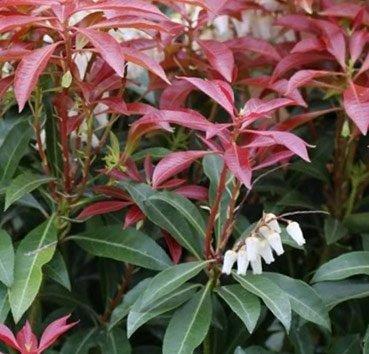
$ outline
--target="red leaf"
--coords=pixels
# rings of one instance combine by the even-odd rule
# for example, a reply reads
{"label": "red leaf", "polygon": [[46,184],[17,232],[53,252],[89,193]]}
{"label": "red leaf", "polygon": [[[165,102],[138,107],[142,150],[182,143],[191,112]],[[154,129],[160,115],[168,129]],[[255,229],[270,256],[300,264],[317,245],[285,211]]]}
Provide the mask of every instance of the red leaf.
{"label": "red leaf", "polygon": [[175,189],[175,192],[186,198],[192,199],[200,201],[206,201],[208,198],[208,189],[204,187],[195,185],[186,185]]}
{"label": "red leaf", "polygon": [[169,84],[170,84],[170,82],[167,77],[162,67],[154,60],[145,54],[137,50],[131,48],[125,47],[121,47],[122,52],[124,55],[127,61],[132,62],[135,64],[145,68],[153,73],[159,77],[164,81]]}
{"label": "red leaf", "polygon": [[124,77],[124,58],[122,50],[120,44],[110,35],[106,33],[84,28],[75,28],[86,37],[101,55],[104,60],[111,66],[120,77]]}
{"label": "red leaf", "polygon": [[21,350],[18,344],[16,339],[13,334],[8,327],[3,324],[0,324],[0,341],[13,348],[20,351]]}
{"label": "red leaf", "polygon": [[366,31],[356,31],[358,32],[354,32],[350,39],[350,44],[349,42],[350,48],[350,52],[351,60],[352,60],[354,64],[360,56],[365,46],[369,39],[368,34]]}
{"label": "red leaf", "polygon": [[24,326],[23,326],[21,330],[17,333],[16,338],[22,354],[29,353],[39,354],[38,345],[38,341],[35,335],[32,331],[31,327],[28,321],[27,320]]}
{"label": "red leaf", "polygon": [[119,201],[114,200],[110,201],[102,201],[94,203],[85,208],[78,216],[77,218],[80,219],[85,219],[94,216],[104,214],[111,212],[118,211],[122,209],[127,206],[132,204],[132,202],[124,201]]}
{"label": "red leaf", "polygon": [[152,182],[153,187],[155,188],[168,179],[188,168],[194,161],[204,156],[208,152],[204,151],[182,151],[171,153],[166,156],[159,162],[155,168],[153,175]]}
{"label": "red leaf", "polygon": [[116,97],[106,97],[108,98],[104,98],[97,101],[107,106],[108,106],[109,110],[114,113],[120,113],[118,114],[128,115],[128,112],[126,104],[123,100],[122,98]]}
{"label": "red leaf", "polygon": [[219,80],[204,80],[199,78],[189,77],[181,77],[181,79],[185,80],[195,86],[199,90],[206,94],[224,108],[230,115],[234,116],[234,109],[233,105],[234,101],[234,97],[231,94],[232,90],[227,83],[223,82]]}
{"label": "red leaf", "polygon": [[272,59],[276,61],[280,61],[281,57],[275,48],[268,42],[261,39],[252,38],[252,37],[245,36],[240,38],[230,40],[224,43],[233,51],[244,52],[245,50],[254,52],[266,57]]}
{"label": "red leaf", "polygon": [[283,98],[279,98],[273,99],[266,101],[256,98],[252,98],[248,100],[241,111],[243,119],[249,119],[251,118],[264,116],[277,109],[290,105],[294,103],[291,99]]}
{"label": "red leaf", "polygon": [[24,15],[7,15],[5,16],[0,18],[0,33],[6,32],[16,27],[18,27],[49,19],[51,18],[49,17],[36,17]]}
{"label": "red leaf", "polygon": [[71,328],[77,324],[77,322],[67,324],[67,321],[70,316],[71,315],[67,315],[67,316],[61,318],[55,321],[48,325],[43,333],[40,341],[39,348],[40,353],[49,347],[62,335]]}
{"label": "red leaf", "polygon": [[313,19],[303,15],[288,15],[279,18],[276,20],[276,24],[280,26],[287,27],[293,29],[297,31],[318,33],[319,31],[314,24],[314,23]]}
{"label": "red leaf", "polygon": [[39,77],[46,67],[51,56],[55,49],[60,43],[55,43],[50,45],[37,49],[33,51],[29,54],[24,57],[19,64],[15,72],[14,85],[14,90],[16,99],[19,107],[19,111],[22,111],[27,101],[30,96],[33,89],[37,82]]}
{"label": "red leaf", "polygon": [[174,110],[183,107],[188,96],[190,92],[194,90],[194,86],[189,82],[182,80],[174,80],[171,85],[166,87],[163,91],[160,98],[160,109]]}
{"label": "red leaf", "polygon": [[4,78],[0,79],[0,100],[7,91],[12,84],[15,76],[11,75]]}
{"label": "red leaf", "polygon": [[94,188],[93,186],[93,191],[98,194],[104,194],[111,197],[120,199],[128,201],[130,199],[127,193],[126,193],[121,189],[117,187],[111,186],[95,186]]}
{"label": "red leaf", "polygon": [[334,75],[336,73],[327,71],[311,70],[301,70],[297,72],[289,79],[286,95],[290,94],[292,91],[298,88],[303,86],[308,83],[314,79],[318,77],[330,75]]}
{"label": "red leaf", "polygon": [[312,37],[311,38],[307,38],[300,41],[295,45],[291,51],[291,53],[304,53],[310,51],[321,51],[325,50],[325,47],[321,40],[318,39],[318,38]]}
{"label": "red leaf", "polygon": [[128,211],[125,216],[124,226],[122,227],[127,228],[131,226],[144,219],[146,217],[145,216],[141,210],[135,205],[128,209]]}
{"label": "red leaf", "polygon": [[201,41],[198,41],[207,59],[214,69],[220,73],[228,82],[231,82],[232,80],[234,68],[234,59],[232,51],[224,44],[218,41],[212,40],[205,40]]}
{"label": "red leaf", "polygon": [[175,264],[179,264],[178,263],[181,257],[182,253],[183,250],[181,245],[177,243],[177,242],[169,233],[164,230],[162,230],[162,231],[166,245],[167,245],[171,258]]}
{"label": "red leaf", "polygon": [[361,86],[352,83],[345,91],[343,95],[343,99],[344,107],[348,115],[354,122],[361,132],[365,135],[367,134],[369,126],[369,88]]}
{"label": "red leaf", "polygon": [[251,189],[251,185],[252,171],[249,160],[248,148],[240,147],[233,143],[225,152],[223,157],[225,162],[227,166],[232,172],[238,180],[239,180],[249,189]]}

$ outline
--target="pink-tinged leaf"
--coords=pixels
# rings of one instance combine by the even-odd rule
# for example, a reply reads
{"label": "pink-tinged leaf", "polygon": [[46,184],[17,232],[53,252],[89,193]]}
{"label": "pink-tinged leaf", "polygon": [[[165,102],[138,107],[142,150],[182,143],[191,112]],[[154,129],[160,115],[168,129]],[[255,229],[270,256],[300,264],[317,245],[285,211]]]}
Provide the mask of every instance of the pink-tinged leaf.
{"label": "pink-tinged leaf", "polygon": [[237,179],[241,182],[249,189],[251,189],[252,170],[250,165],[248,149],[243,147],[238,146],[234,143],[227,148],[223,156],[225,162],[230,171],[234,174]]}
{"label": "pink-tinged leaf", "polygon": [[124,58],[122,50],[120,44],[112,36],[107,33],[89,29],[83,28],[75,28],[86,37],[100,54],[102,57],[119,76],[122,77],[124,76]]}
{"label": "pink-tinged leaf", "polygon": [[128,115],[128,112],[126,104],[123,100],[122,98],[116,97],[109,97],[98,100],[98,102],[103,104],[106,105],[111,113],[117,113],[125,115]]}
{"label": "pink-tinged leaf", "polygon": [[316,78],[320,77],[334,74],[334,72],[315,70],[301,70],[292,75],[292,76],[289,80],[286,95],[288,95],[294,90],[307,84]]}
{"label": "pink-tinged leaf", "polygon": [[293,69],[297,69],[302,66],[315,63],[320,62],[327,60],[332,60],[332,57],[328,55],[316,53],[312,52],[313,53],[295,53],[288,55],[281,60],[275,68],[272,77],[272,81],[274,81],[282,76],[286,73]]}
{"label": "pink-tinged leaf", "polygon": [[198,42],[202,49],[207,59],[213,68],[218,72],[229,82],[233,81],[232,80],[234,68],[234,57],[232,51],[224,44],[218,41],[212,40],[203,40]]}
{"label": "pink-tinged leaf", "polygon": [[359,76],[368,70],[369,70],[369,53],[368,53],[363,62],[358,72],[355,76],[355,78]]}
{"label": "pink-tinged leaf", "polygon": [[124,226],[122,227],[127,228],[134,225],[138,222],[144,219],[145,217],[144,213],[140,210],[138,206],[134,205],[135,206],[130,207],[125,216]]}
{"label": "pink-tinged leaf", "polygon": [[358,31],[353,33],[350,39],[349,46],[350,44],[350,54],[352,62],[355,63],[359,58],[365,46],[369,40],[368,32],[364,31]]}
{"label": "pink-tinged leaf", "polygon": [[[328,17],[339,17],[351,19],[355,19],[363,8],[363,7],[358,4],[357,4],[350,2],[344,2],[346,3],[336,4],[330,6],[323,11],[320,12],[320,15]],[[363,17],[367,19],[368,14],[367,15]]]}
{"label": "pink-tinged leaf", "polygon": [[[263,138],[269,138],[273,140],[274,144],[281,145],[285,147],[306,161],[310,161],[308,156],[307,147],[309,145],[300,138],[292,133],[279,131],[247,131],[253,134],[258,135],[264,140]],[[265,140],[260,146],[269,146],[274,145],[269,140]]]}
{"label": "pink-tinged leaf", "polygon": [[0,99],[2,98],[12,84],[15,76],[11,75],[4,78],[0,79]]}
{"label": "pink-tinged leaf", "polygon": [[59,43],[55,43],[50,45],[37,49],[33,51],[29,54],[24,57],[18,65],[15,72],[14,83],[14,90],[16,99],[19,107],[19,111],[22,111],[31,93],[37,82],[39,77],[46,67],[51,56]]}
{"label": "pink-tinged leaf", "polygon": [[189,77],[181,77],[181,79],[185,80],[195,86],[199,90],[206,94],[226,110],[230,115],[234,116],[234,105],[233,107],[234,99],[231,93],[231,89],[227,83],[219,80],[204,80],[199,78]]}
{"label": "pink-tinged leaf", "polygon": [[20,348],[18,344],[16,339],[11,331],[8,327],[3,324],[0,324],[0,341],[13,348],[20,351]]}
{"label": "pink-tinged leaf", "polygon": [[183,250],[181,245],[177,243],[177,242],[169,233],[164,230],[162,230],[162,231],[166,245],[167,245],[171,258],[174,264],[178,264],[182,255],[182,250]]}
{"label": "pink-tinged leaf", "polygon": [[115,198],[121,199],[126,201],[130,200],[130,199],[129,195],[120,188],[112,186],[95,186],[94,188],[93,186],[93,191],[97,194],[103,194],[110,197]]}
{"label": "pink-tinged leaf", "polygon": [[13,60],[18,60],[22,59],[25,55],[29,54],[31,51],[22,47],[16,47],[16,46],[8,49],[4,49],[0,50],[0,62],[12,61]]}
{"label": "pink-tinged leaf", "polygon": [[224,43],[232,50],[236,52],[252,51],[268,58],[272,59],[276,61],[281,61],[281,56],[277,51],[271,44],[264,40],[258,39],[251,37],[246,36],[239,38],[230,40]]}
{"label": "pink-tinged leaf", "polygon": [[6,32],[13,29],[14,28],[19,27],[38,22],[49,19],[51,18],[46,17],[36,17],[24,15],[7,15],[5,16],[0,18],[0,33]]}
{"label": "pink-tinged leaf", "polygon": [[343,95],[343,99],[344,107],[348,115],[354,122],[361,132],[365,135],[367,134],[369,126],[369,88],[361,86],[352,83],[345,91]]}
{"label": "pink-tinged leaf", "polygon": [[319,31],[314,24],[314,20],[309,17],[302,15],[288,15],[279,18],[276,20],[276,24],[283,27],[287,27],[297,31],[305,32],[318,33]]}
{"label": "pink-tinged leaf", "polygon": [[182,80],[174,80],[171,85],[166,87],[163,91],[160,98],[160,109],[175,110],[184,107],[187,98],[190,93],[194,90],[194,86],[189,82]]}
{"label": "pink-tinged leaf", "polygon": [[2,8],[3,7],[7,7],[20,6],[28,5],[32,6],[41,5],[48,5],[59,4],[59,1],[57,0],[1,0],[0,4]]}
{"label": "pink-tinged leaf", "polygon": [[155,189],[158,186],[168,179],[181,172],[188,168],[194,161],[198,159],[203,157],[208,152],[204,151],[182,151],[171,153],[164,157],[157,165],[154,171],[152,180],[152,184]]}
{"label": "pink-tinged leaf", "polygon": [[291,53],[305,53],[311,51],[321,51],[325,50],[325,47],[321,40],[315,37],[310,37],[312,38],[307,38],[300,41],[295,45],[291,51]]}
{"label": "pink-tinged leaf", "polygon": [[127,61],[128,61],[145,68],[153,73],[159,77],[164,81],[169,84],[170,84],[170,82],[167,77],[162,67],[154,60],[145,54],[137,50],[131,48],[125,47],[121,47],[122,52],[124,55]]}
{"label": "pink-tinged leaf", "polygon": [[288,150],[283,150],[285,151],[273,152],[270,155],[257,165],[252,168],[255,170],[259,170],[276,164],[282,161],[284,161],[290,158],[294,155],[294,153]]}
{"label": "pink-tinged leaf", "polygon": [[186,198],[195,200],[200,201],[204,201],[208,200],[208,189],[204,187],[195,185],[185,185],[187,186],[183,186],[176,189],[175,190],[176,193]]}
{"label": "pink-tinged leaf", "polygon": [[16,336],[17,342],[21,350],[20,350],[22,354],[31,353],[37,354],[39,353],[38,348],[38,341],[35,335],[32,331],[31,327],[28,321],[27,320],[25,324],[22,328],[17,334]]}
{"label": "pink-tinged leaf", "polygon": [[40,342],[39,349],[40,353],[54,344],[57,339],[71,328],[75,326],[78,322],[67,324],[67,320],[69,319],[70,315],[61,318],[55,321],[48,325],[42,335]]}
{"label": "pink-tinged leaf", "polygon": [[132,204],[132,202],[111,200],[113,201],[104,201],[96,202],[92,204],[87,207],[79,214],[77,218],[80,219],[85,219],[93,216],[105,214],[111,212],[119,211],[120,210],[127,206]]}

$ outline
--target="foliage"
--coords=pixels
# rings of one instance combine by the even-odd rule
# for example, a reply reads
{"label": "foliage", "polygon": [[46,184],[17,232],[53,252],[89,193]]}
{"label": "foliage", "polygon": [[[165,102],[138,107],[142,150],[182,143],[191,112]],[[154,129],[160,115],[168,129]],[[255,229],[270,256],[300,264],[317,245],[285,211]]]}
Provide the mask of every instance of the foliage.
{"label": "foliage", "polygon": [[[214,353],[368,353],[369,319],[365,311],[369,294],[369,226],[367,134],[369,127],[369,7],[361,1],[306,0],[254,1],[230,0],[100,0],[0,0],[0,112],[0,205],[0,338],[4,353],[14,349],[22,353],[161,353],[169,354]],[[269,30],[277,34],[265,38],[241,34],[238,27],[255,17],[274,21]],[[46,327],[39,344],[30,327],[38,334]],[[220,27],[227,28],[227,38],[219,38]],[[70,312],[79,323],[66,324]],[[10,329],[20,330],[15,337]]]}

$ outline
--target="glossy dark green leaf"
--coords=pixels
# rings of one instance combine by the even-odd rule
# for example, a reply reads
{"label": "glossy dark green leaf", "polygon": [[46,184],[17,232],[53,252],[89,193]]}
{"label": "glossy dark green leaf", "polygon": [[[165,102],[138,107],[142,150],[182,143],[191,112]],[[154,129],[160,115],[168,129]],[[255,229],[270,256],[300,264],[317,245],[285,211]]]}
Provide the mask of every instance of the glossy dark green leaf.
{"label": "glossy dark green leaf", "polygon": [[336,280],[344,279],[354,275],[363,274],[369,274],[369,252],[363,251],[357,251],[355,252],[346,253],[338,257],[331,260],[319,267],[314,276],[311,282],[316,282]]}
{"label": "glossy dark green leaf", "polygon": [[336,242],[345,236],[346,236],[348,231],[344,225],[338,220],[331,217],[329,217],[325,219],[324,226],[324,234],[326,242],[328,245],[332,244]]}
{"label": "glossy dark green leaf", "polygon": [[265,304],[271,311],[282,323],[288,332],[291,322],[291,307],[288,294],[284,292],[281,288],[272,281],[266,277],[259,275],[248,274],[245,276],[240,276],[233,272],[233,277],[241,284],[244,288],[262,299]]}
{"label": "glossy dark green leaf", "polygon": [[247,328],[251,334],[255,328],[260,315],[261,308],[260,303],[258,297],[248,291],[240,285],[234,284],[235,285],[222,286],[216,290],[220,296],[229,306],[233,311],[243,322]]}
{"label": "glossy dark green leaf", "polygon": [[44,270],[45,274],[58,283],[63,286],[70,291],[71,291],[71,285],[67,268],[64,259],[62,255],[59,251],[56,251],[51,261],[44,266]]}
{"label": "glossy dark green leaf", "polygon": [[145,210],[145,206],[144,202],[151,196],[156,193],[155,192],[151,187],[146,184],[142,183],[137,184],[137,183],[130,182],[124,181],[120,181],[119,184],[121,187],[127,191],[134,201],[139,207],[143,212]]}
{"label": "glossy dark green leaf", "polygon": [[210,283],[200,291],[188,302],[175,312],[170,321],[163,340],[163,354],[192,354],[195,349],[202,343],[209,329],[212,315],[212,309],[210,293]]}
{"label": "glossy dark green leaf", "polygon": [[365,213],[360,213],[352,214],[346,218],[344,220],[344,224],[349,230],[349,231],[357,233],[365,233],[369,232],[369,213],[367,212],[363,212]]}
{"label": "glossy dark green leaf", "polygon": [[131,351],[131,346],[123,329],[117,327],[112,330],[101,333],[101,342],[100,346],[103,353],[120,354],[130,354],[132,350]]}
{"label": "glossy dark green leaf", "polygon": [[340,337],[334,340],[328,352],[328,354],[361,354],[362,352],[359,335],[347,335],[349,336]]}
{"label": "glossy dark green leaf", "polygon": [[4,323],[8,315],[10,310],[10,306],[8,298],[8,291],[5,285],[1,284],[0,285],[0,323]]}
{"label": "glossy dark green leaf", "polygon": [[14,277],[14,251],[11,237],[9,235],[4,229],[0,229],[0,281],[8,287],[12,285]]}
{"label": "glossy dark green leaf", "polygon": [[92,328],[90,329],[80,330],[68,337],[61,350],[59,354],[89,354],[91,348],[96,347],[97,343],[98,328]]}
{"label": "glossy dark green leaf", "polygon": [[93,230],[70,237],[70,238],[77,242],[77,244],[88,252],[96,256],[104,257],[114,259],[119,261],[126,262],[146,268],[156,270],[163,270],[170,266],[171,262],[168,256],[160,246],[148,236],[136,229],[123,229],[121,225],[113,225],[100,227]]}

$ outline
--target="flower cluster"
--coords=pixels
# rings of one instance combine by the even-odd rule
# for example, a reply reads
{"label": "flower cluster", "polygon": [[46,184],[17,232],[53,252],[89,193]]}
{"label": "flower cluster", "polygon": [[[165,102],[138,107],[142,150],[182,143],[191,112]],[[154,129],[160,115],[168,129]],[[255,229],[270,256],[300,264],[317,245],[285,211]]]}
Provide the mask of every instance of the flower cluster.
{"label": "flower cluster", "polygon": [[[280,235],[282,231],[278,221],[278,217],[271,213],[266,213],[259,221],[247,237],[235,245],[234,249],[226,251],[224,257],[222,273],[229,275],[233,266],[237,261],[237,273],[244,276],[250,264],[254,274],[262,274],[262,259],[268,264],[272,263],[275,259],[273,254],[273,250],[277,256],[282,255],[284,251]],[[287,222],[286,230],[289,236],[301,247],[305,242],[301,228],[297,222],[282,219]]]}

